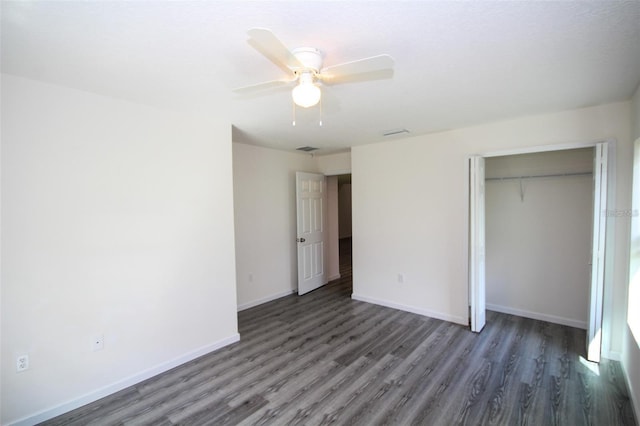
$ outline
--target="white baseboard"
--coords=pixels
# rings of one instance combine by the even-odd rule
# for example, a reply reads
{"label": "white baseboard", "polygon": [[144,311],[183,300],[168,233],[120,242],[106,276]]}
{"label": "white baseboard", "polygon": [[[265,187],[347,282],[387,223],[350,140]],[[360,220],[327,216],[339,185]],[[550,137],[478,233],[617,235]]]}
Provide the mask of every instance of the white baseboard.
{"label": "white baseboard", "polygon": [[199,357],[236,342],[240,341],[240,335],[236,333],[228,337],[185,354],[171,360],[142,371],[131,376],[90,392],[67,402],[15,421],[9,424],[13,426],[30,426],[50,419],[78,408],[148,379]]}
{"label": "white baseboard", "polygon": [[341,278],[341,275],[338,273],[337,275],[331,276],[328,278],[328,282],[330,282]]}
{"label": "white baseboard", "polygon": [[551,315],[534,312],[498,305],[486,304],[486,309],[493,311],[539,320],[573,327],[587,330],[587,322],[578,320]]}
{"label": "white baseboard", "polygon": [[413,306],[401,304],[384,300],[368,297],[353,293],[351,297],[355,300],[361,301],[400,310],[417,314],[433,318],[468,326],[468,319],[461,317],[424,309]]}
{"label": "white baseboard", "polygon": [[278,299],[282,297],[288,296],[296,292],[295,288],[293,290],[288,290],[288,291],[272,295],[250,302],[242,304],[237,306],[237,311],[241,311],[272,301]]}
{"label": "white baseboard", "polygon": [[607,359],[616,361],[620,362],[622,359],[622,355],[620,352],[612,351],[602,352],[602,357]]}

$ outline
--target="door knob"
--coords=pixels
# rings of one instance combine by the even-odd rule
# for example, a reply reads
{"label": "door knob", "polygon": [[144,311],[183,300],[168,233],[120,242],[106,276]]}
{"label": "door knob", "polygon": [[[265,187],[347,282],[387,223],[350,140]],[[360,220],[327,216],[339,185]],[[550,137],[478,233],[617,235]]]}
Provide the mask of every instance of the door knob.
{"label": "door knob", "polygon": [[298,237],[297,242],[304,242],[306,241],[305,238],[299,238]]}

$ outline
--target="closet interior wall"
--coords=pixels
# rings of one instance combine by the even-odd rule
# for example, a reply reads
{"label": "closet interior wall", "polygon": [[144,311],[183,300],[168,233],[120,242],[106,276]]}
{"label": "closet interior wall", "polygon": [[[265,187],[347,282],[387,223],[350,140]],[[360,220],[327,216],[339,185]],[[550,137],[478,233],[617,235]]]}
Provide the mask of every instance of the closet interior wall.
{"label": "closet interior wall", "polygon": [[582,328],[586,328],[588,315],[593,197],[593,148],[578,149],[486,158],[486,300],[488,309]]}

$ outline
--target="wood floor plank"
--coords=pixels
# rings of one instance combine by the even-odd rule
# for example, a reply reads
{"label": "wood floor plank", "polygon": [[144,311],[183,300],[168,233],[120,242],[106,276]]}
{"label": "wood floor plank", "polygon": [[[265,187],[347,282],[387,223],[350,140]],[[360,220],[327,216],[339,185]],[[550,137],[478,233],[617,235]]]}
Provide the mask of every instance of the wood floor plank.
{"label": "wood floor plank", "polygon": [[[437,389],[446,389],[447,385],[445,375],[451,373],[451,369],[461,365],[459,360],[467,356],[474,341],[477,336],[458,325],[449,324],[441,340],[433,340],[430,346],[424,348],[424,354],[418,363],[412,363],[411,367],[402,373],[393,384],[397,387],[391,394],[391,399],[396,401],[394,405],[385,410],[384,417],[380,420],[384,423],[403,424],[413,421],[422,422],[425,420],[416,417],[428,398],[430,390]],[[442,351],[443,347],[449,347],[450,351]]]}
{"label": "wood floor plank", "polygon": [[565,404],[561,414],[562,420],[562,424],[571,424],[569,420],[581,418],[582,412],[580,401],[580,381],[577,373],[588,370],[580,359],[584,359],[586,346],[586,331],[568,327],[564,329],[569,343],[567,356],[568,360],[568,377],[564,391]]}
{"label": "wood floor plank", "polygon": [[336,398],[339,394],[344,393],[342,390],[347,388],[349,385],[360,377],[367,375],[375,361],[365,357],[361,357],[346,367],[344,369],[340,375],[335,376],[330,380],[322,384],[307,394],[294,406],[282,414],[276,423],[289,424],[309,424],[309,418],[319,413]]}
{"label": "wood floor plank", "polygon": [[[508,317],[491,315],[487,320],[487,325],[481,333],[473,334],[466,330],[473,338],[465,345],[460,343],[456,345],[464,348],[456,358],[456,364],[449,368],[445,368],[437,390],[428,392],[428,396],[421,404],[415,415],[415,420],[426,424],[450,421],[455,418],[454,422],[464,424],[470,416],[481,418],[481,395],[488,399],[491,394],[486,388],[495,367],[494,357],[505,350],[502,343],[509,340],[504,325],[509,323]],[[461,396],[455,399],[448,399],[443,397],[451,393]]]}
{"label": "wood floor plank", "polygon": [[[462,424],[467,424],[471,418],[475,423],[478,419],[485,424],[495,424],[499,414],[503,409],[506,388],[514,381],[514,373],[518,364],[521,336],[518,332],[519,324],[509,316],[505,316],[491,324],[495,334],[490,345],[487,350],[483,352],[476,347],[472,348],[472,355],[466,363],[477,362],[480,355],[479,363],[483,368],[476,373],[469,385],[467,402],[459,408],[457,423]],[[457,381],[462,382],[461,378]]]}
{"label": "wood floor plank", "polygon": [[533,325],[533,321],[522,321],[525,319],[516,317],[511,319],[512,323],[516,329],[508,350],[503,359],[500,368],[500,380],[497,385],[491,392],[488,404],[488,409],[486,413],[483,417],[482,423],[492,425],[509,424],[509,420],[518,409],[518,392],[520,385],[520,377],[518,372],[522,365],[523,361],[523,348]]}
{"label": "wood floor plank", "polygon": [[358,412],[353,416],[359,419],[349,419],[356,423],[366,424],[367,419],[372,422],[390,423],[396,414],[404,408],[406,403],[415,395],[412,391],[412,387],[425,375],[430,374],[433,370],[428,367],[435,363],[434,354],[437,358],[443,353],[437,349],[441,346],[441,342],[449,336],[457,329],[456,325],[436,320],[437,327],[405,358],[398,365],[387,377],[385,383],[379,391],[389,395],[383,400],[377,401],[378,415],[371,417],[371,410],[366,406],[362,407],[368,414]]}
{"label": "wood floor plank", "polygon": [[287,425],[349,424],[354,425],[533,425],[637,425],[619,362],[604,360],[597,366],[583,361],[586,336],[583,330],[487,311],[487,325],[481,333],[471,333],[467,327],[351,299],[350,246],[342,240],[343,253],[339,279],[304,296],[287,296],[238,313],[240,341],[112,395],[48,421],[44,425]]}
{"label": "wood floor plank", "polygon": [[329,381],[333,379],[346,368],[341,365],[330,361],[318,363],[306,371],[304,376],[278,389],[276,395],[270,395],[267,391],[266,398],[270,401],[265,411],[257,413],[243,420],[242,424],[249,425],[265,425],[284,420],[283,419],[285,411],[299,407],[301,402],[305,400],[310,393]]}
{"label": "wood floor plank", "polygon": [[49,426],[83,426],[101,421],[105,416],[131,404],[131,403],[142,399],[136,388],[130,387],[106,397],[92,404],[87,405],[71,412],[66,415],[59,417],[48,422]]}
{"label": "wood floor plank", "polygon": [[395,356],[402,358],[406,358],[410,354],[432,334],[437,327],[445,322],[436,319],[426,318],[426,321],[415,328],[415,329],[406,339],[399,343],[396,347],[392,349],[390,353]]}
{"label": "wood floor plank", "polygon": [[608,360],[602,360],[600,367],[600,371],[603,379],[600,383],[601,387],[601,397],[602,407],[598,412],[598,418],[604,420],[612,418],[616,420],[618,425],[631,425],[635,423],[635,420],[623,376],[622,370],[619,363]]}
{"label": "wood floor plank", "polygon": [[346,419],[363,403],[368,399],[375,390],[375,386],[383,380],[385,373],[393,369],[393,367],[399,363],[401,359],[388,355],[372,364],[367,373],[350,382],[344,390],[332,396],[330,403],[325,405],[322,409],[317,411],[314,416],[309,416],[308,423],[321,425],[330,424],[344,424]]}
{"label": "wood floor plank", "polygon": [[242,402],[239,406],[219,412],[219,410],[213,411],[209,409],[204,409],[185,419],[182,419],[173,424],[178,424],[186,426],[196,426],[235,425],[244,418],[265,406],[269,402],[260,396],[255,395]]}

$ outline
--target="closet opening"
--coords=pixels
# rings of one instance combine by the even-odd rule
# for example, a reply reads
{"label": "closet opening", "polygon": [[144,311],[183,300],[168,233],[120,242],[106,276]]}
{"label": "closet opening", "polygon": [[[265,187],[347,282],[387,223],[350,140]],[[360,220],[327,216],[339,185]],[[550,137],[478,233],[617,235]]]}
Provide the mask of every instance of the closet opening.
{"label": "closet opening", "polygon": [[593,148],[576,149],[485,158],[486,282],[486,309],[586,329],[588,324],[593,210]]}
{"label": "closet opening", "polygon": [[602,318],[605,274],[604,270],[607,220],[607,193],[614,190],[612,181],[608,180],[610,163],[615,167],[614,142],[600,142],[578,146],[535,150],[469,157],[469,317],[472,331],[480,332],[484,326],[486,309],[587,329],[587,357],[589,361],[599,362],[602,348]]}

